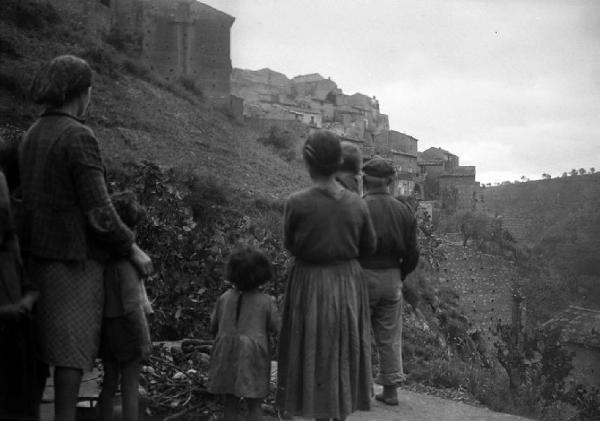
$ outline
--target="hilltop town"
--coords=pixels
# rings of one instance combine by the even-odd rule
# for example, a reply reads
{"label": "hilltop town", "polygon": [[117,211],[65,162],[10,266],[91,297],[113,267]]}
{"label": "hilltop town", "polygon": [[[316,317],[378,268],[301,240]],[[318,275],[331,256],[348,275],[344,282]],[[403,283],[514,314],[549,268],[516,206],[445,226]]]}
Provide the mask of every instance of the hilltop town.
{"label": "hilltop town", "polygon": [[[97,135],[105,159],[110,189],[133,189],[148,210],[148,221],[139,228],[139,244],[151,251],[161,273],[146,284],[158,311],[151,325],[155,339],[172,342],[186,337],[207,338],[208,313],[223,286],[222,270],[227,252],[239,241],[250,241],[272,256],[276,275],[264,289],[279,299],[283,296],[287,259],[281,239],[281,215],[285,196],[308,185],[308,177],[300,159],[283,159],[276,150],[260,142],[270,127],[282,128],[299,145],[307,133],[315,129],[329,130],[360,147],[366,160],[378,153],[393,161],[397,171],[396,193],[420,198],[421,206],[441,206],[446,217],[477,210],[488,218],[482,222],[500,221],[520,244],[537,246],[536,254],[501,254],[462,239],[456,226],[423,230],[423,267],[406,282],[406,366],[410,382],[431,384],[472,394],[480,402],[497,410],[518,412],[512,404],[503,367],[484,365],[496,358],[494,330],[501,324],[518,323],[534,328],[533,309],[545,306],[539,319],[554,319],[549,325],[568,324],[565,333],[580,332],[568,338],[578,356],[575,373],[578,382],[597,382],[600,365],[597,330],[584,330],[598,322],[598,266],[593,251],[597,249],[599,174],[538,181],[480,189],[473,166],[461,166],[459,157],[442,146],[420,150],[418,139],[393,127],[374,93],[348,93],[331,78],[315,73],[294,76],[267,69],[251,70],[234,68],[231,59],[231,30],[237,18],[194,0],[7,0],[0,19],[0,137],[16,140],[40,112],[29,100],[25,88],[39,64],[59,54],[77,54],[89,61],[95,71],[93,110],[87,121]],[[173,412],[163,384],[171,384],[176,370],[197,369],[196,379],[202,380],[207,348],[180,359],[182,355],[160,348],[151,364],[157,375],[149,390],[155,408]],[[542,260],[562,265],[570,271],[564,283],[555,270],[533,271]],[[533,291],[515,295],[518,280]],[[9,10],[32,4],[41,5],[15,13]],[[207,398],[199,393],[191,401],[200,404]],[[580,303],[570,300],[576,293],[585,298]],[[539,367],[541,361],[528,361],[529,367]],[[488,339],[486,350],[477,338]],[[574,260],[582,272],[573,273]],[[573,303],[583,308],[566,308]]]}
{"label": "hilltop town", "polygon": [[440,199],[444,196],[452,196],[450,200],[455,208],[470,209],[476,202],[479,185],[475,180],[475,166],[459,166],[459,157],[441,148],[430,148],[422,152],[418,151],[418,139],[399,131],[390,129],[388,115],[381,113],[378,99],[361,93],[345,94],[331,78],[325,78],[317,73],[297,76],[290,79],[284,74],[266,68],[257,71],[233,69],[231,79],[232,95],[243,99],[243,116],[245,120],[258,119],[276,121],[299,121],[312,127],[331,131],[339,135],[343,140],[359,145],[366,160],[376,154],[387,157],[393,161],[397,172],[397,193],[403,195],[413,195],[426,200]]}
{"label": "hilltop town", "polygon": [[442,200],[445,206],[460,209],[473,209],[480,195],[474,166],[460,166],[458,156],[440,147],[419,151],[417,138],[390,127],[388,115],[380,112],[380,105],[376,96],[359,93],[347,94],[330,78],[325,78],[318,73],[289,77],[272,69],[249,70],[233,68],[231,60],[231,30],[236,18],[212,7],[194,0],[49,0],[59,9],[79,12],[86,20],[88,30],[103,33],[120,40],[129,40],[130,53],[136,55],[153,72],[161,76],[166,82],[181,81],[194,84],[211,103],[239,121],[262,120],[264,126],[270,122],[284,128],[287,122],[301,122],[309,127],[330,130],[345,140],[361,147],[365,160],[376,154],[392,159],[397,171],[397,195],[413,195],[425,201]]}

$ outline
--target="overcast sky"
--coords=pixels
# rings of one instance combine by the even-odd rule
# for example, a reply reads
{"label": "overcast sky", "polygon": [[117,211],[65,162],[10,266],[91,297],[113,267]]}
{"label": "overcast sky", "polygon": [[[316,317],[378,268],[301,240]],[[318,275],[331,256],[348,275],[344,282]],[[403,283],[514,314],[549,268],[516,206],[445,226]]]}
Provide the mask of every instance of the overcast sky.
{"label": "overcast sky", "polygon": [[232,59],[234,67],[256,70],[267,67],[291,77],[313,72],[332,78],[345,93],[359,92],[378,97],[382,112],[389,114],[391,128],[417,137],[420,151],[436,145],[459,155],[461,165],[477,165],[477,179],[483,183],[518,179],[523,175],[535,180],[545,172],[557,176],[574,168],[600,168],[600,0],[489,0],[410,0],[201,0],[237,18],[232,28]]}

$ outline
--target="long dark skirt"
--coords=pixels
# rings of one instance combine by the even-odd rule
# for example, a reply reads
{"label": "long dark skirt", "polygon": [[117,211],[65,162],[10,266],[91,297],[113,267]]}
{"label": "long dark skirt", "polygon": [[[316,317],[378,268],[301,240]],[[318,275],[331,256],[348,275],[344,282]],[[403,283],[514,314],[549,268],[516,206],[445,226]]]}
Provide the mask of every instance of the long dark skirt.
{"label": "long dark skirt", "polygon": [[277,404],[280,409],[295,415],[316,418],[343,418],[356,410],[370,410],[371,383],[371,370],[369,311],[368,292],[362,276],[362,269],[357,261],[352,260],[333,264],[317,265],[296,262],[291,270],[286,291],[279,351]]}

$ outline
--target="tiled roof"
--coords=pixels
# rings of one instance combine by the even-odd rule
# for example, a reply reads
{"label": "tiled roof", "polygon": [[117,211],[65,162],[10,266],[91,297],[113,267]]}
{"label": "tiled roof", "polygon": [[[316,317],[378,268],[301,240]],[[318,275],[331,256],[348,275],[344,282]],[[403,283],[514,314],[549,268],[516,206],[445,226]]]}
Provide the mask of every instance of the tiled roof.
{"label": "tiled roof", "polygon": [[600,349],[600,311],[574,306],[569,306],[568,308],[558,313],[551,319],[542,325],[542,328],[550,330],[560,330],[562,341]]}

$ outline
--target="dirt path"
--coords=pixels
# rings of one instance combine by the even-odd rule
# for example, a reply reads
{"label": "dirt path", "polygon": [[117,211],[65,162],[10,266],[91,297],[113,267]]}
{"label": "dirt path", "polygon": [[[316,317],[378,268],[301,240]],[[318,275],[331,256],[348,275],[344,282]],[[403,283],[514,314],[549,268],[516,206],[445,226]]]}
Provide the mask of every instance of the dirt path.
{"label": "dirt path", "polygon": [[[450,400],[400,389],[399,394],[400,405],[394,407],[388,406],[374,400],[372,410],[368,412],[355,412],[346,421],[529,421],[525,418],[494,412],[484,407],[478,407]],[[80,389],[80,396],[98,396],[98,386],[96,380],[99,376],[99,372],[87,373]],[[52,421],[53,403],[47,403],[42,406],[42,421]],[[53,400],[53,389],[50,381],[45,396],[47,400]],[[278,421],[278,419],[265,417],[265,421]],[[376,386],[376,393],[380,392],[380,386]],[[303,418],[293,418],[298,421]]]}
{"label": "dirt path", "polygon": [[371,412],[357,412],[350,416],[347,421],[528,421],[526,418],[494,412],[484,407],[477,407],[454,401],[403,390],[399,390],[399,406],[391,407],[375,401]]}

